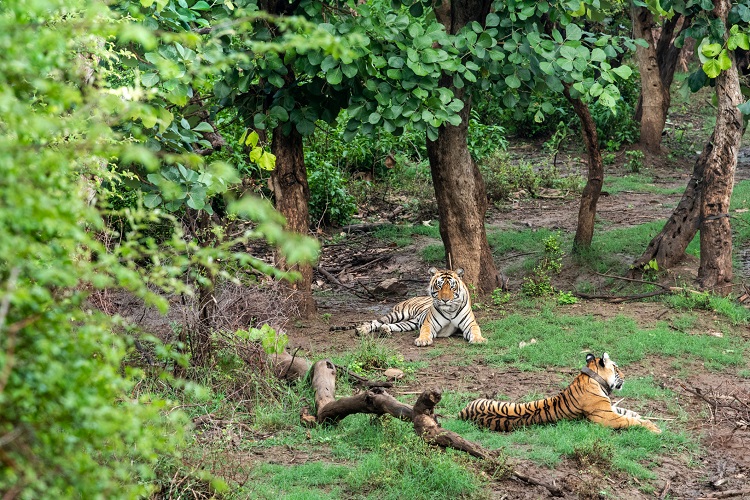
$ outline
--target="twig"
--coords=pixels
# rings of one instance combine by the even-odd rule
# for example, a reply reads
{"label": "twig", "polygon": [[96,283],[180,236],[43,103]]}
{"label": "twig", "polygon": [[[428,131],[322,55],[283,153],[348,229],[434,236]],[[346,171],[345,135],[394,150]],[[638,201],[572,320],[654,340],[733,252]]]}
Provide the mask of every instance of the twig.
{"label": "twig", "polygon": [[355,267],[348,269],[348,273],[353,273],[381,261],[391,259],[391,254],[386,254],[375,258],[365,263]]}
{"label": "twig", "polygon": [[565,495],[562,489],[552,484],[549,484],[531,477],[525,475],[514,470],[511,474],[511,476],[520,480],[526,483],[538,486],[542,486],[548,490],[552,496],[561,497]]}
{"label": "twig", "polygon": [[284,379],[288,373],[292,366],[296,357],[297,352],[301,349],[301,347],[297,347],[297,348],[292,355],[292,358],[287,367],[285,371],[279,378]]}
{"label": "twig", "polygon": [[671,487],[671,480],[667,479],[663,489],[662,490],[659,496],[659,500],[664,500],[666,497]]}
{"label": "twig", "polygon": [[[362,296],[361,294],[357,292],[354,288],[347,286],[342,283],[334,276],[322,267],[317,265],[316,269],[330,282],[335,285],[345,289],[354,295],[361,298],[375,299],[375,297],[368,291],[369,297]],[[368,290],[365,287],[366,292]]]}
{"label": "twig", "polygon": [[704,500],[722,498],[727,498],[743,496],[750,494],[750,489],[745,489],[741,490],[729,490],[718,492],[711,493],[704,497],[700,497],[695,500]]}

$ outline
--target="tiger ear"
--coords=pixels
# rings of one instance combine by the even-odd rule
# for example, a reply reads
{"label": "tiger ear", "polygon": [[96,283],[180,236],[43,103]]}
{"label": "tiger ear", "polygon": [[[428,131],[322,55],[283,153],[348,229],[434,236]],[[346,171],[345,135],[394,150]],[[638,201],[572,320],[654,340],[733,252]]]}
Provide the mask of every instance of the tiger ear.
{"label": "tiger ear", "polygon": [[433,275],[437,273],[438,272],[437,268],[433,267],[430,267],[428,271],[430,275]]}
{"label": "tiger ear", "polygon": [[605,367],[606,362],[610,360],[608,353],[604,352],[599,362],[599,364],[603,367]]}
{"label": "tiger ear", "polygon": [[459,268],[455,270],[455,274],[456,273],[458,277],[462,277],[464,275],[464,271],[463,268]]}
{"label": "tiger ear", "polygon": [[589,353],[586,356],[586,363],[588,364],[594,360],[595,360],[595,356],[593,354]]}

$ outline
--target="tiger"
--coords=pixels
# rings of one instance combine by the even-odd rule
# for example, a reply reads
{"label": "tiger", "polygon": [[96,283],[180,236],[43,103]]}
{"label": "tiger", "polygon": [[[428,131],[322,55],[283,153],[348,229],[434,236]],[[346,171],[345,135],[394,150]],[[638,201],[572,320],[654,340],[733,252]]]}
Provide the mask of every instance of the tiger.
{"label": "tiger", "polygon": [[458,415],[459,419],[470,420],[483,427],[498,431],[510,431],[522,426],[543,423],[551,423],[563,419],[586,418],[593,422],[612,428],[619,429],[634,426],[642,426],[655,433],[662,433],[658,427],[635,412],[612,405],[609,396],[613,389],[621,390],[623,383],[622,373],[606,352],[599,358],[587,353],[585,366],[569,386],[556,396],[527,403],[511,403],[479,398],[469,403]]}
{"label": "tiger", "polygon": [[[432,345],[435,337],[448,337],[460,330],[464,338],[471,343],[486,343],[472,310],[469,291],[462,279],[464,272],[461,268],[452,271],[433,267],[428,270],[431,276],[428,288],[429,295],[410,298],[394,306],[390,313],[382,317],[359,325],[356,329],[357,335],[365,335],[375,332],[386,334],[416,330],[419,330],[419,337],[413,342],[417,347]],[[345,327],[332,327],[331,330],[348,329]]]}

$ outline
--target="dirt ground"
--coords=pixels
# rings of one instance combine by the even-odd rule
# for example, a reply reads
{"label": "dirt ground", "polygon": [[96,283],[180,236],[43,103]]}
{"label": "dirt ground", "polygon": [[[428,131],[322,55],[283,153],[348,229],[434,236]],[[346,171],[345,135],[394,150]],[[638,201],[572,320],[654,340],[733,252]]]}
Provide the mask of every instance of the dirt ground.
{"label": "dirt ground", "polygon": [[[730,397],[737,396],[746,406],[750,398],[750,381],[729,370],[719,373],[697,367],[687,379],[678,379],[672,360],[652,359],[645,363],[628,366],[624,377],[652,376],[678,394],[680,406],[692,416],[687,430],[700,436],[703,450],[699,457],[674,456],[666,449],[653,470],[659,478],[653,484],[656,493],[648,496],[630,478],[612,471],[590,470],[570,458],[551,470],[529,462],[515,462],[524,473],[562,487],[567,498],[597,498],[601,487],[617,492],[617,498],[750,498],[750,425],[730,410],[715,410],[688,389],[697,389]],[[406,295],[423,294],[427,281],[427,267],[416,252],[427,238],[417,237],[414,246],[396,248],[363,232],[352,232],[345,238],[323,247],[320,267],[336,272],[344,286],[332,285],[328,277],[320,273],[315,274],[318,314],[313,319],[286,326],[291,346],[300,349],[300,356],[320,357],[356,347],[359,342],[351,331],[329,332],[329,324],[341,325],[368,319],[389,311],[391,306],[403,298],[396,295],[379,300],[368,299],[368,294],[385,278],[396,278],[407,286]],[[408,361],[429,360],[428,366],[417,371],[414,381],[398,387],[393,394],[414,394],[433,386],[452,391],[473,391],[490,396],[500,392],[514,398],[540,390],[538,373],[509,372],[486,366],[459,366],[454,349],[441,350],[446,354],[427,357],[430,348],[417,348],[412,344],[415,333],[395,334],[389,341]],[[574,233],[579,202],[575,197],[519,200],[500,209],[492,208],[486,222],[496,228],[548,228]],[[623,227],[668,217],[681,197],[632,192],[604,195],[598,205],[598,218],[609,227]],[[622,314],[634,318],[642,327],[668,319],[673,312],[660,303],[632,303],[612,304],[597,299],[577,303],[571,310],[603,319]],[[511,479],[492,482],[492,498],[522,499],[549,497],[549,491]],[[664,187],[684,187],[689,176],[653,166],[649,170]],[[605,278],[590,275],[582,277],[578,268],[562,272],[555,285],[558,289],[573,290],[578,279],[594,282]],[[569,370],[550,370],[544,375],[552,396],[561,383],[571,380],[578,368],[571,366]],[[697,262],[691,260],[672,272],[687,280],[697,275]],[[522,257],[510,255],[497,260],[501,271],[510,267]],[[750,164],[740,161],[737,180],[750,177]],[[299,463],[300,456],[286,456],[273,457],[280,463]],[[460,337],[438,340],[455,345],[464,342]],[[520,280],[510,280],[510,291],[519,290]],[[711,318],[707,317],[704,323],[706,330],[695,334],[709,334]],[[648,408],[655,414],[669,416],[663,408]],[[750,328],[744,327],[743,336],[750,340]],[[372,265],[365,264],[376,256],[383,258]],[[614,166],[606,175],[621,175]]]}

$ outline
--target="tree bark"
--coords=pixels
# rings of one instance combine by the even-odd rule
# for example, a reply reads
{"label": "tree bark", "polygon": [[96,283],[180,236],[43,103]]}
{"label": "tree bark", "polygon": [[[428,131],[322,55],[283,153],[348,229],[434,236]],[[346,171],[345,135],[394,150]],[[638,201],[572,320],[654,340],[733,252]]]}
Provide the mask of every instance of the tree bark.
{"label": "tree bark", "polygon": [[701,187],[703,181],[705,169],[714,147],[715,137],[715,131],[694,164],[693,172],[679,203],[663,228],[650,242],[644,252],[631,266],[629,276],[633,277],[641,273],[650,261],[655,260],[659,269],[667,269],[679,263],[685,256],[685,251],[699,229],[700,223],[699,217],[700,213]]}
{"label": "tree bark", "polygon": [[[445,247],[447,265],[451,268],[464,268],[464,281],[475,286],[482,293],[489,293],[500,285],[497,271],[487,239],[484,220],[488,205],[484,181],[476,164],[469,153],[467,138],[471,100],[464,90],[454,87],[450,78],[444,77],[440,83],[466,104],[461,112],[462,123],[457,126],[446,124],[439,128],[437,141],[427,140],[427,149],[440,219],[440,234]],[[449,33],[456,33],[469,22],[477,21],[483,24],[492,2],[484,0],[461,2],[444,0],[435,9],[436,18],[444,25]]]}
{"label": "tree bark", "polygon": [[636,59],[641,77],[641,93],[636,110],[635,119],[640,121],[640,143],[643,149],[651,153],[658,154],[661,149],[662,134],[671,102],[670,88],[674,77],[674,73],[679,59],[680,49],[674,46],[675,31],[680,25],[682,30],[692,22],[692,18],[682,18],[679,13],[665,21],[659,34],[655,31],[659,28],[654,21],[653,14],[645,7],[632,7],[634,38],[644,38],[649,47],[636,46]]}
{"label": "tree bark", "polygon": [[[698,282],[703,289],[711,290],[722,295],[730,294],[732,285],[732,238],[731,227],[728,213],[734,180],[734,175],[742,132],[743,117],[737,107],[743,102],[739,81],[738,70],[734,54],[730,51],[731,67],[718,75],[715,82],[718,104],[717,120],[714,132],[714,146],[705,171],[702,187],[700,216],[701,220],[700,248],[701,256],[698,274]],[[714,14],[726,24],[727,16],[731,6],[731,0],[716,0]]]}
{"label": "tree bark", "polygon": [[[286,219],[286,229],[303,235],[309,232],[309,215],[308,204],[310,195],[304,159],[303,143],[301,134],[293,126],[288,136],[284,134],[281,126],[274,129],[271,148],[273,153],[276,157],[276,165],[271,175],[271,187],[274,195],[276,208]],[[298,271],[301,276],[299,280],[289,283],[289,287],[294,291],[293,301],[298,309],[299,315],[304,318],[310,317],[316,309],[311,289],[312,277],[312,268],[310,264],[288,266],[282,256],[277,254],[277,266],[284,270]]]}
{"label": "tree bark", "polygon": [[597,203],[601,193],[604,175],[603,164],[596,126],[588,107],[581,99],[572,97],[570,93],[570,85],[565,84],[564,93],[565,97],[572,105],[581,122],[583,140],[588,152],[588,178],[582,194],[579,208],[578,223],[573,245],[573,253],[577,254],[586,249],[590,248],[593,237]]}

